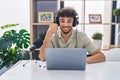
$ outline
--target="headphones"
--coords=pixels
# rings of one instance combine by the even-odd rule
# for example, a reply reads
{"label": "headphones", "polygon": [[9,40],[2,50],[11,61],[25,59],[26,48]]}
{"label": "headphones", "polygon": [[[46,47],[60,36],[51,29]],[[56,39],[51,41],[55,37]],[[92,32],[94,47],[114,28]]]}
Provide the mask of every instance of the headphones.
{"label": "headphones", "polygon": [[[74,27],[79,24],[79,19],[78,21],[79,17],[77,16],[74,17],[73,25],[72,26]],[[59,27],[59,18],[57,14],[57,12],[54,16],[54,23],[57,23]]]}

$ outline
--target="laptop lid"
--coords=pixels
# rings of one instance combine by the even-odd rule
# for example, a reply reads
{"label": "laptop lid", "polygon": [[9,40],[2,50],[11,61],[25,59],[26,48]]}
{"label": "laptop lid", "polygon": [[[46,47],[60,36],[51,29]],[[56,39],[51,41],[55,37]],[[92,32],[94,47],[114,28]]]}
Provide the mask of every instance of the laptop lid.
{"label": "laptop lid", "polygon": [[86,64],[86,55],[87,57],[86,51],[87,53],[86,49],[82,48],[47,48],[45,49],[46,53],[45,51],[46,59],[47,69],[50,70],[85,70]]}

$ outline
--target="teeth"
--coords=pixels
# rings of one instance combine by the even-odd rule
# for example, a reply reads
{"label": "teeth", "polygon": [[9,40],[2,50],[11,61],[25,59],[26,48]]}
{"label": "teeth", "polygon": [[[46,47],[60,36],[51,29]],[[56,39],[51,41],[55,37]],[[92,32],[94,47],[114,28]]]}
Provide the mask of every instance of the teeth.
{"label": "teeth", "polygon": [[63,28],[66,30],[67,30],[67,28]]}

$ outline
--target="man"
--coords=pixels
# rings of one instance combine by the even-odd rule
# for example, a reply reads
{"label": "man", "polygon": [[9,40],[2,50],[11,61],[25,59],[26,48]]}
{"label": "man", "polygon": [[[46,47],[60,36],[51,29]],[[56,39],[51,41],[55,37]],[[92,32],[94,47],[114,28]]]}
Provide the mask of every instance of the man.
{"label": "man", "polygon": [[[76,19],[77,13],[74,9],[70,8],[63,8],[59,10],[57,15],[58,21],[58,23],[57,24],[53,23],[51,23],[47,32],[46,35],[45,39],[40,51],[40,56],[39,56],[42,61],[45,61],[45,48],[50,48],[48,47],[57,48],[86,48],[89,53],[90,54],[92,55],[89,58],[88,56],[86,62],[88,63],[92,63],[101,62],[105,61],[105,57],[104,55],[92,42],[84,32],[79,32],[78,30],[74,30],[72,27],[76,25],[74,24],[78,24],[73,21],[77,21],[74,19]],[[58,29],[58,25],[60,26]]]}

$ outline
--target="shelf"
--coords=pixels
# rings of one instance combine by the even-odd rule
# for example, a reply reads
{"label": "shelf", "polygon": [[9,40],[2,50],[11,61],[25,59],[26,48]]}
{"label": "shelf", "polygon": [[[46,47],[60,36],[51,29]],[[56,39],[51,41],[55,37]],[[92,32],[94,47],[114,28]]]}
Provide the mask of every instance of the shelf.
{"label": "shelf", "polygon": [[[78,23],[81,25],[107,25],[116,24],[120,24],[120,23],[107,23],[97,24],[85,23]],[[32,25],[49,25],[51,23],[32,23]]]}
{"label": "shelf", "polygon": [[101,23],[99,24],[95,23],[97,24],[87,23],[78,23],[81,25],[111,25],[113,23]]}
{"label": "shelf", "polygon": [[57,5],[58,7],[58,0],[30,0],[30,44],[32,45],[33,42],[38,38],[40,38],[39,34],[40,35],[42,33],[46,32],[48,30],[50,22],[41,22],[43,23],[39,22],[38,17],[39,19],[38,15],[39,17],[38,13],[41,12],[51,12],[56,13],[58,8]]}
{"label": "shelf", "polygon": [[120,25],[120,23],[112,23],[112,25]]}
{"label": "shelf", "polygon": [[49,25],[51,23],[32,23],[32,25]]}

